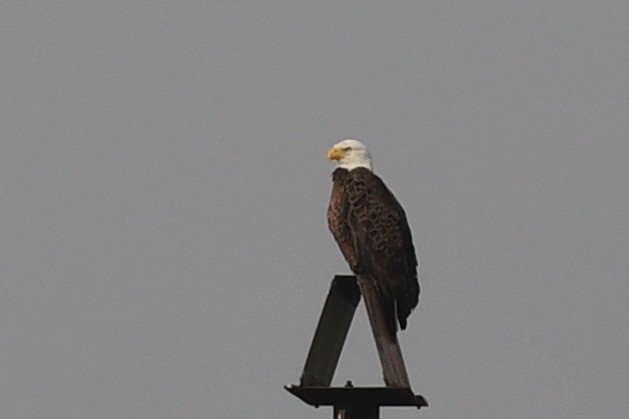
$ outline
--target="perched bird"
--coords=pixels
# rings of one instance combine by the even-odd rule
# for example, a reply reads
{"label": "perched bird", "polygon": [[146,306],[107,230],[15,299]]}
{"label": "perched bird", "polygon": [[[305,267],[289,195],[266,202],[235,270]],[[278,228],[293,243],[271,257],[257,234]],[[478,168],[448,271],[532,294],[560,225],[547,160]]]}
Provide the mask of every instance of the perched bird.
{"label": "perched bird", "polygon": [[363,280],[369,281],[375,285],[384,311],[389,333],[395,338],[398,322],[403,331],[406,327],[408,318],[412,310],[417,306],[420,292],[417,271],[418,264],[412,240],[411,232],[403,209],[392,193],[378,176],[373,173],[370,154],[361,142],[353,139],[345,139],[329,149],[328,160],[337,162],[337,167],[332,174],[333,186],[327,214],[329,228],[338,244],[352,271]]}

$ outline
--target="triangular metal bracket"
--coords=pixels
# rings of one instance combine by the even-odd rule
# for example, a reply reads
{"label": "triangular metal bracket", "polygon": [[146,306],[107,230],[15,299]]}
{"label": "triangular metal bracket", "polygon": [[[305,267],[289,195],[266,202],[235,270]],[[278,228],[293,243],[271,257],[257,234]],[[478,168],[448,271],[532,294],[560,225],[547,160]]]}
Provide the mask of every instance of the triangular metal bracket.
{"label": "triangular metal bracket", "polygon": [[[286,389],[307,403],[314,405],[334,405],[335,409],[343,404],[343,398],[356,402],[367,395],[366,402],[376,403],[376,407],[388,405],[427,406],[425,398],[413,395],[398,340],[392,339],[386,328],[386,323],[384,314],[375,285],[356,276],[336,275],[333,280],[317,326],[301,377],[299,386],[287,386]],[[353,317],[362,293],[382,366],[383,376],[386,388],[355,388],[351,387],[337,388],[330,387]]]}
{"label": "triangular metal bracket", "polygon": [[317,386],[329,387],[331,383],[343,347],[360,298],[360,292],[356,283],[356,276],[339,276],[333,278],[311,345],[300,380],[300,386],[312,387]]}

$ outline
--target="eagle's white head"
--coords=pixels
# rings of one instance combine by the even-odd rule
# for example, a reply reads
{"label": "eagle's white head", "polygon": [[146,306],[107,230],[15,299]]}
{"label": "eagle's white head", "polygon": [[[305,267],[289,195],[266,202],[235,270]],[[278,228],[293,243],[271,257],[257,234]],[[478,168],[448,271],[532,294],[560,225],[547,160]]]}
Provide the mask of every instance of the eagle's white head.
{"label": "eagle's white head", "polygon": [[372,167],[371,157],[369,152],[364,145],[360,141],[353,139],[345,139],[335,145],[328,151],[328,158],[330,161],[335,160],[337,161],[337,167],[346,169],[350,171],[356,168],[361,167],[365,168],[371,171]]}

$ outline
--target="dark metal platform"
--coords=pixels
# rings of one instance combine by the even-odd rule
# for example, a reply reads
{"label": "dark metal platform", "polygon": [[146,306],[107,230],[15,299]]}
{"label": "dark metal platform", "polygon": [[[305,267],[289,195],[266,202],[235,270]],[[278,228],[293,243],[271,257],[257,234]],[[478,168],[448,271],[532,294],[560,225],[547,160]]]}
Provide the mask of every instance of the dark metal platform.
{"label": "dark metal platform", "polygon": [[381,406],[414,406],[418,408],[429,406],[426,401],[421,395],[415,395],[409,388],[367,387],[313,387],[285,386],[285,389],[306,403],[315,407],[324,406],[342,406],[347,404],[352,405],[359,404]]}
{"label": "dark metal platform", "polygon": [[[320,317],[300,380],[299,385],[288,385],[285,389],[306,403],[313,406],[334,406],[334,419],[378,419],[380,406],[412,406],[418,408],[429,406],[423,396],[413,394],[397,337],[388,333],[383,309],[380,297],[374,284],[354,276],[337,275],[333,280]],[[362,295],[364,301],[382,368],[383,377],[386,387],[353,387],[350,381],[345,387],[330,387],[351,323]]]}

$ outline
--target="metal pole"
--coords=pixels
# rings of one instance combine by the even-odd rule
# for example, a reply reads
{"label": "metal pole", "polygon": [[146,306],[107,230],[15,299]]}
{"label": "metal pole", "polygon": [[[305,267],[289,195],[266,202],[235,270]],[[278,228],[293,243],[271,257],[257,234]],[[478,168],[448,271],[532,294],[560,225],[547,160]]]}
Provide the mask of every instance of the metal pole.
{"label": "metal pole", "polygon": [[386,328],[387,322],[376,286],[368,280],[358,277],[357,282],[362,294],[368,314],[383,370],[384,381],[388,387],[403,388],[410,388],[410,383],[398,341],[396,337],[391,338]]}
{"label": "metal pole", "polygon": [[[333,406],[333,419],[379,419],[379,410],[381,406],[413,406],[417,408],[429,406],[421,395],[415,395],[411,390],[408,376],[397,337],[387,330],[387,324],[383,306],[374,283],[351,276],[335,276],[330,289],[306,362],[299,385],[285,386],[285,389],[311,406]],[[329,387],[352,319],[362,293],[381,362],[386,387],[354,387],[349,380],[345,387]]]}
{"label": "metal pole", "polygon": [[379,406],[375,405],[366,405],[360,406],[354,405],[352,406],[343,406],[345,407],[334,406],[334,412],[333,419],[379,419]]}
{"label": "metal pole", "polygon": [[340,355],[360,298],[360,292],[356,284],[356,278],[352,276],[337,276],[332,281],[308,355],[299,385],[308,387],[315,386],[329,387],[331,383]]}

